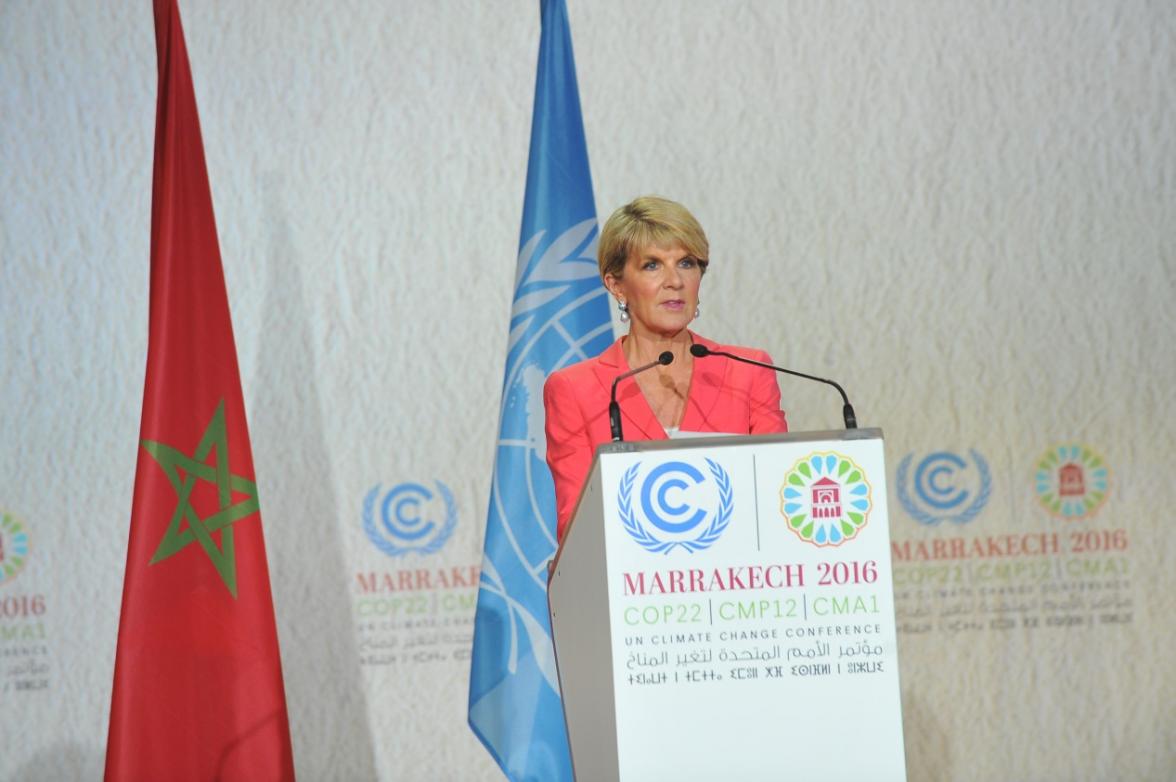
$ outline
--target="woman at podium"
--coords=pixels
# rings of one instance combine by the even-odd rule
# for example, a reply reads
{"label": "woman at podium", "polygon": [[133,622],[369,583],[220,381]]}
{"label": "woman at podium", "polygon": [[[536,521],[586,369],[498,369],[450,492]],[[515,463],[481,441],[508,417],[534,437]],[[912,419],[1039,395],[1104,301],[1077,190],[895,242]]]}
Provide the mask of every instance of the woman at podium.
{"label": "woman at podium", "polygon": [[613,439],[615,432],[608,413],[613,380],[632,370],[647,367],[617,383],[620,422],[627,440],[654,440],[711,432],[735,434],[781,433],[788,430],[774,371],[714,355],[695,356],[690,350],[694,344],[771,364],[771,358],[763,351],[711,342],[687,328],[699,315],[699,289],[709,263],[709,243],[699,223],[684,206],[666,199],[645,195],[617,209],[605,223],[598,245],[598,264],[603,284],[617,303],[621,321],[628,324],[628,333],[599,355],[551,374],[544,387],[547,461],[555,481],[559,540],[563,537],[597,446]]}

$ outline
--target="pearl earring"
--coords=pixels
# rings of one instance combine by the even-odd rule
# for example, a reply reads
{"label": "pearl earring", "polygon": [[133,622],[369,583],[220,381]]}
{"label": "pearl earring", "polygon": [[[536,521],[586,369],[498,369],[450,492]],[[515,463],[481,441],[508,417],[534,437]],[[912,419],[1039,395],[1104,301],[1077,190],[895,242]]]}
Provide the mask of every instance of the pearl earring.
{"label": "pearl earring", "polygon": [[618,300],[619,319],[623,323],[628,323],[630,320],[629,308],[626,302],[622,300]]}

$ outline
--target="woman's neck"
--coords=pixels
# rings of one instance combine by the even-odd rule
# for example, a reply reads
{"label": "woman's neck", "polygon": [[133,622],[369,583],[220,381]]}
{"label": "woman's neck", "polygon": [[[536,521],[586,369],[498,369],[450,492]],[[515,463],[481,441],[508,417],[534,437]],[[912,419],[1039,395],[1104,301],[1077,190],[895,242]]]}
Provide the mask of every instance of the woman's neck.
{"label": "woman's neck", "polygon": [[685,329],[672,335],[668,335],[631,329],[622,344],[625,357],[630,367],[640,366],[655,361],[664,352],[668,350],[674,355],[674,363],[680,366],[688,363],[689,351],[692,340],[690,332]]}

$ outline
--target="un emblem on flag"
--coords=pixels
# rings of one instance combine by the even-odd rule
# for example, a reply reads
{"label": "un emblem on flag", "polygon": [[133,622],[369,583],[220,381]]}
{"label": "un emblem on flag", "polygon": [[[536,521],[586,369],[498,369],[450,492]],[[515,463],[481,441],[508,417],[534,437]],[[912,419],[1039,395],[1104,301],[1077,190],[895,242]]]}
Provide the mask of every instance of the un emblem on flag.
{"label": "un emblem on flag", "polygon": [[[520,276],[516,283],[498,444],[489,511],[490,525],[500,525],[511,542],[508,556],[517,557],[528,573],[544,575],[554,547],[554,488],[546,463],[546,438],[544,430],[543,386],[549,373],[602,352],[613,340],[606,292],[600,284],[595,258],[595,219],[583,221],[556,235],[544,249],[545,232],[539,231],[526,242],[519,255]],[[494,561],[495,566],[505,568],[506,561]]]}

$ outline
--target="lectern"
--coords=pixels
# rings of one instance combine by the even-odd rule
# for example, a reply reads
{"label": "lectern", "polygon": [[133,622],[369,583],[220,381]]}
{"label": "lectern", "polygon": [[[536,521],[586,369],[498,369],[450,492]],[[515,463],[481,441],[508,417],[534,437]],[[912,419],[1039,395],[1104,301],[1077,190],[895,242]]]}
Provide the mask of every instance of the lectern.
{"label": "lectern", "polygon": [[547,595],[574,772],[578,780],[905,780],[905,771],[882,434],[877,428],[845,431],[743,437],[723,436],[601,446],[553,566]]}

